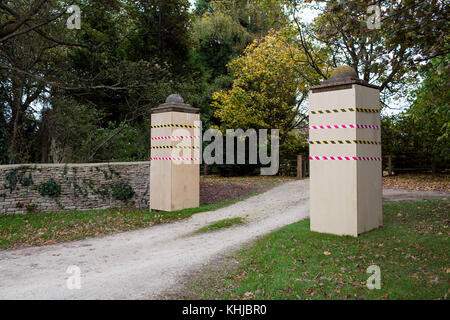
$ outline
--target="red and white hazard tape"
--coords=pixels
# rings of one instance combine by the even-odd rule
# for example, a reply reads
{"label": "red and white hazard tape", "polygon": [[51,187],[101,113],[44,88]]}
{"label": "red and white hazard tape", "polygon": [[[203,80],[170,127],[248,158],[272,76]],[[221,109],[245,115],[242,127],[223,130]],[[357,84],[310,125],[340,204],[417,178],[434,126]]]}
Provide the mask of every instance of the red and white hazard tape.
{"label": "red and white hazard tape", "polygon": [[382,158],[380,157],[347,157],[321,156],[310,156],[310,160],[326,160],[345,161],[352,161],[350,160],[359,161],[382,161]]}
{"label": "red and white hazard tape", "polygon": [[153,157],[149,159],[155,161],[198,161],[201,159],[197,158],[180,158],[162,157]]}
{"label": "red and white hazard tape", "polygon": [[162,136],[164,137],[152,137],[151,140],[174,140],[191,139],[200,139],[200,136],[164,136],[166,137]]}
{"label": "red and white hazard tape", "polygon": [[316,126],[312,126],[311,125],[310,130],[315,130],[334,129],[381,129],[381,126],[375,125],[368,125],[351,124],[347,125],[332,125]]}

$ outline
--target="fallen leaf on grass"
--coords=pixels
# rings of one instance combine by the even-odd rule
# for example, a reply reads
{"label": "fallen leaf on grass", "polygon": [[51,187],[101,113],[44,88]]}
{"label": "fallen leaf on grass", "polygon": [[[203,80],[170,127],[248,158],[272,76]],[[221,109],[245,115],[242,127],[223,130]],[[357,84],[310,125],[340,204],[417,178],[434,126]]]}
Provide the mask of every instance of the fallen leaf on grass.
{"label": "fallen leaf on grass", "polygon": [[431,280],[431,283],[435,285],[438,284],[439,284],[440,280],[439,277],[434,278],[436,279]]}

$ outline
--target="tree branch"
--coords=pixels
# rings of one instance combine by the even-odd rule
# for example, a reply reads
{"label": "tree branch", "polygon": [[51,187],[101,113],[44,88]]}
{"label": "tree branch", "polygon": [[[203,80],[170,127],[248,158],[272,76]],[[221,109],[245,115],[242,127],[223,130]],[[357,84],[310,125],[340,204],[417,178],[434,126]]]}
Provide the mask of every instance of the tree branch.
{"label": "tree branch", "polygon": [[1,29],[0,30],[0,42],[5,37],[14,33],[23,25],[28,21],[40,10],[43,5],[47,0],[37,0],[28,12],[21,17],[20,17],[12,10],[4,4],[0,4],[0,9],[6,10],[7,11],[14,15],[18,19],[16,22],[10,23],[5,26]]}

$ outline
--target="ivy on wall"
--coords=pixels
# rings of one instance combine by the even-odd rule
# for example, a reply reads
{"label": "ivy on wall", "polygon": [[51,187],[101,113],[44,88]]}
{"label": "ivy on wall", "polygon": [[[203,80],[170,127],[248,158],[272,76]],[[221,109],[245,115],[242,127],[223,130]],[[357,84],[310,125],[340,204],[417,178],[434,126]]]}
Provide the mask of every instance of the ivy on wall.
{"label": "ivy on wall", "polygon": [[[81,185],[79,182],[80,180],[77,175],[77,169],[73,167],[71,176],[68,175],[68,168],[65,166],[62,173],[62,177],[71,185],[75,198],[82,197],[86,197],[89,195],[89,191],[94,194],[102,198],[103,200],[110,199],[118,200],[126,202],[132,198],[135,193],[130,184],[121,182],[117,183],[101,184],[98,188],[92,179],[88,179],[84,176],[81,180]],[[114,176],[120,177],[120,174],[109,165],[107,169],[102,169],[98,167],[92,167],[88,170],[92,173],[94,171],[103,173],[103,177],[107,182],[113,180]]]}
{"label": "ivy on wall", "polygon": [[125,202],[129,200],[134,196],[134,192],[130,185],[126,183],[118,183],[111,186],[112,196],[115,200],[125,201]]}
{"label": "ivy on wall", "polygon": [[[43,171],[34,167],[24,166],[7,171],[4,176],[5,182],[4,186],[11,193],[20,189],[21,187],[29,189],[35,190],[43,197],[53,198],[61,209],[64,209],[61,203],[58,199],[61,195],[62,185],[67,184],[73,192],[74,198],[86,198],[91,194],[97,195],[103,200],[111,199],[124,202],[133,205],[129,202],[136,193],[128,182],[120,181],[114,181],[114,178],[120,178],[120,174],[110,166],[106,168],[92,167],[88,170],[92,173],[94,171],[103,173],[104,182],[99,184],[87,177],[78,177],[78,168],[72,167],[70,173],[67,164],[61,171],[59,180],[63,181],[61,185],[58,183],[56,177],[52,177],[48,180],[36,186],[33,180],[33,171]],[[6,197],[6,193],[1,193],[0,197]],[[37,209],[33,205],[33,210]]]}
{"label": "ivy on wall", "polygon": [[10,194],[11,193],[17,189],[19,184],[24,187],[27,187],[33,185],[32,173],[33,169],[27,166],[23,166],[21,167],[13,169],[5,173],[5,179],[6,181],[5,188],[10,190]]}
{"label": "ivy on wall", "polygon": [[38,190],[41,196],[47,196],[53,198],[54,198],[58,197],[61,193],[61,186],[55,182],[56,181],[52,178],[46,182],[41,183],[39,187],[38,186]]}

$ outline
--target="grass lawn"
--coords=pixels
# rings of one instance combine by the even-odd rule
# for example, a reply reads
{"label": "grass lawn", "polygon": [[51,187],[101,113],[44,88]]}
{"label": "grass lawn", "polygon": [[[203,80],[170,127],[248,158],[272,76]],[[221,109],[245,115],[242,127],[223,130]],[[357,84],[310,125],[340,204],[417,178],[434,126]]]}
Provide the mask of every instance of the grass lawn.
{"label": "grass lawn", "polygon": [[[226,271],[219,271],[211,285],[211,279],[199,277],[189,290],[199,292],[199,296],[189,298],[212,299],[447,299],[450,288],[450,267],[448,259],[449,245],[449,224],[450,202],[442,200],[420,202],[386,203],[384,207],[385,226],[377,230],[364,234],[358,238],[333,236],[311,232],[309,228],[309,220],[290,225],[263,238],[251,247],[243,250],[234,257],[238,261],[237,266]],[[371,274],[365,273],[370,265],[378,265],[381,270],[381,290],[369,290],[366,285],[367,280]]]}
{"label": "grass lawn", "polygon": [[201,228],[196,231],[196,233],[202,233],[207,232],[214,231],[231,227],[235,225],[245,224],[245,219],[244,219],[240,217],[235,217],[237,218],[226,219],[218,221],[207,226]]}
{"label": "grass lawn", "polygon": [[29,246],[38,246],[83,239],[90,237],[96,237],[126,231],[150,227],[157,224],[168,223],[178,220],[185,219],[197,213],[215,210],[234,203],[271,188],[289,179],[274,177],[250,177],[228,178],[209,177],[202,179],[202,183],[207,182],[206,189],[207,194],[217,194],[223,183],[230,182],[227,191],[221,194],[221,198],[207,199],[206,203],[198,208],[183,210],[170,213],[151,212],[147,210],[127,209],[116,209],[47,213],[30,213],[23,215],[0,216],[0,250]]}

